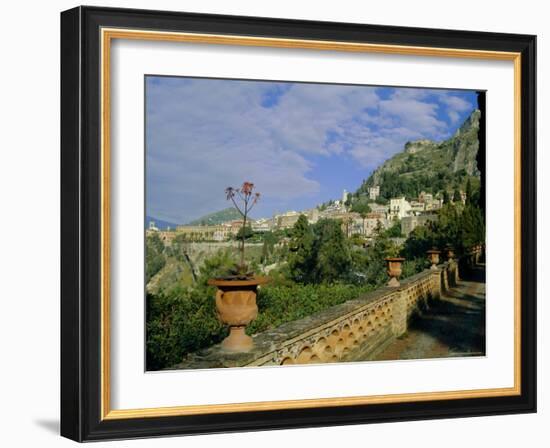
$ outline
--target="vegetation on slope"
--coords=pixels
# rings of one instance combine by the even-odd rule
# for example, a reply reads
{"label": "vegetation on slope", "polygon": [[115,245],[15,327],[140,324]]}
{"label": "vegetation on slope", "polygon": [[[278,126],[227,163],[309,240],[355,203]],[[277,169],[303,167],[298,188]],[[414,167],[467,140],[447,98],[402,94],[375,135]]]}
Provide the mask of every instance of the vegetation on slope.
{"label": "vegetation on slope", "polygon": [[227,221],[236,220],[242,219],[242,218],[238,211],[231,207],[215,212],[205,215],[188,223],[187,225],[217,225]]}
{"label": "vegetation on slope", "polygon": [[427,140],[423,140],[407,143],[403,151],[395,155],[382,164],[361,186],[356,192],[355,197],[368,193],[368,188],[376,185],[380,185],[380,197],[386,201],[393,197],[404,196],[409,199],[416,198],[423,191],[434,194],[445,192],[451,194],[458,189],[464,190],[469,179],[474,189],[479,189],[480,177],[476,159],[479,148],[478,132],[479,128],[480,111],[476,110],[471,115],[451,138],[440,143]]}

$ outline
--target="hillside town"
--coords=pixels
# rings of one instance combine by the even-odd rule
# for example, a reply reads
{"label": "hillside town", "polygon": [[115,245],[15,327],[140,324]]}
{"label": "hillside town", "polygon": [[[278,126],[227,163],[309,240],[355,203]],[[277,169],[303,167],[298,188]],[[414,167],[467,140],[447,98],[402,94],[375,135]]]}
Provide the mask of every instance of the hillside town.
{"label": "hillside town", "polygon": [[[352,210],[350,193],[344,190],[340,199],[330,201],[325,205],[298,211],[290,210],[280,214],[276,214],[269,218],[249,219],[252,232],[259,234],[272,231],[291,229],[301,215],[305,216],[310,224],[316,224],[320,218],[340,220],[343,232],[349,237],[359,235],[368,242],[374,235],[377,229],[387,229],[396,224],[400,224],[402,237],[407,237],[416,227],[424,225],[428,222],[437,220],[437,212],[442,206],[444,201],[440,194],[434,195],[423,191],[413,200],[407,200],[404,196],[392,198],[388,201],[380,201],[381,189],[379,185],[368,188],[368,212],[359,213]],[[235,239],[242,226],[242,220],[230,220],[214,225],[203,224],[199,225],[180,225],[173,228],[159,229],[152,220],[147,230],[147,234],[156,233],[165,244],[169,244],[177,235],[184,235],[185,240],[194,241],[208,241],[221,242]],[[464,204],[466,200],[466,193],[460,190],[460,201]]]}

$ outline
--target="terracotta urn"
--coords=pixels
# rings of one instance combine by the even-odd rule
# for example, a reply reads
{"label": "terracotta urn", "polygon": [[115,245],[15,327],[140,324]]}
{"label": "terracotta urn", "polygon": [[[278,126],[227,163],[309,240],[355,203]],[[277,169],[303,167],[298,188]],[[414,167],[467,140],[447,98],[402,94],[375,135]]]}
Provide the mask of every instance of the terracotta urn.
{"label": "terracotta urn", "polygon": [[267,283],[269,279],[266,277],[252,277],[248,279],[212,279],[208,280],[208,284],[218,287],[215,298],[216,308],[219,320],[223,323],[229,326],[230,330],[229,336],[224,339],[221,344],[223,349],[233,352],[242,352],[250,350],[253,346],[253,339],[245,333],[245,328],[251,321],[255,319],[258,313],[258,309],[256,301],[257,289],[259,285]]}
{"label": "terracotta urn", "polygon": [[402,273],[402,264],[406,258],[396,257],[389,257],[384,259],[387,263],[387,273],[390,279],[387,285],[391,287],[396,287],[400,286],[399,278]]}
{"label": "terracotta urn", "polygon": [[431,263],[431,269],[437,269],[437,265],[439,264],[440,258],[440,251],[435,249],[432,249],[427,251],[428,258]]}

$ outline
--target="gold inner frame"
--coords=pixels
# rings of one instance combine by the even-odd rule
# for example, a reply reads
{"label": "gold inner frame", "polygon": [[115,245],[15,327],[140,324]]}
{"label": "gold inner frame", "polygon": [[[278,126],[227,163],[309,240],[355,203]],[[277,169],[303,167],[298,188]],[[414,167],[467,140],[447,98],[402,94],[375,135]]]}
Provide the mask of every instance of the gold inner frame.
{"label": "gold inner frame", "polygon": [[[101,295],[101,419],[121,419],[151,417],[194,415],[216,413],[292,409],[438,400],[509,396],[521,395],[521,319],[521,272],[520,268],[521,242],[521,85],[521,53],[459,49],[311,40],[168,32],[162,32],[125,29],[101,28],[101,211]],[[450,391],[395,394],[292,400],[270,401],[128,409],[111,409],[110,404],[110,355],[110,145],[110,51],[112,39],[161,41],[210,44],[284,48],[426,56],[513,61],[514,65],[514,277],[514,387]]]}

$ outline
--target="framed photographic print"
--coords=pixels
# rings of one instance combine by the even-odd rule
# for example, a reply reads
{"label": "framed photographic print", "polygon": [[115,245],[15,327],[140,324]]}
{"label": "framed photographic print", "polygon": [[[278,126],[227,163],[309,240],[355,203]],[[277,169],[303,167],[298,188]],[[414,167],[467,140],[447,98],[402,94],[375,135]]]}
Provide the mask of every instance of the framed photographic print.
{"label": "framed photographic print", "polygon": [[535,36],[88,7],[80,7],[61,13],[61,119],[62,223],[61,434],[79,441],[517,413],[536,412],[536,323]]}

